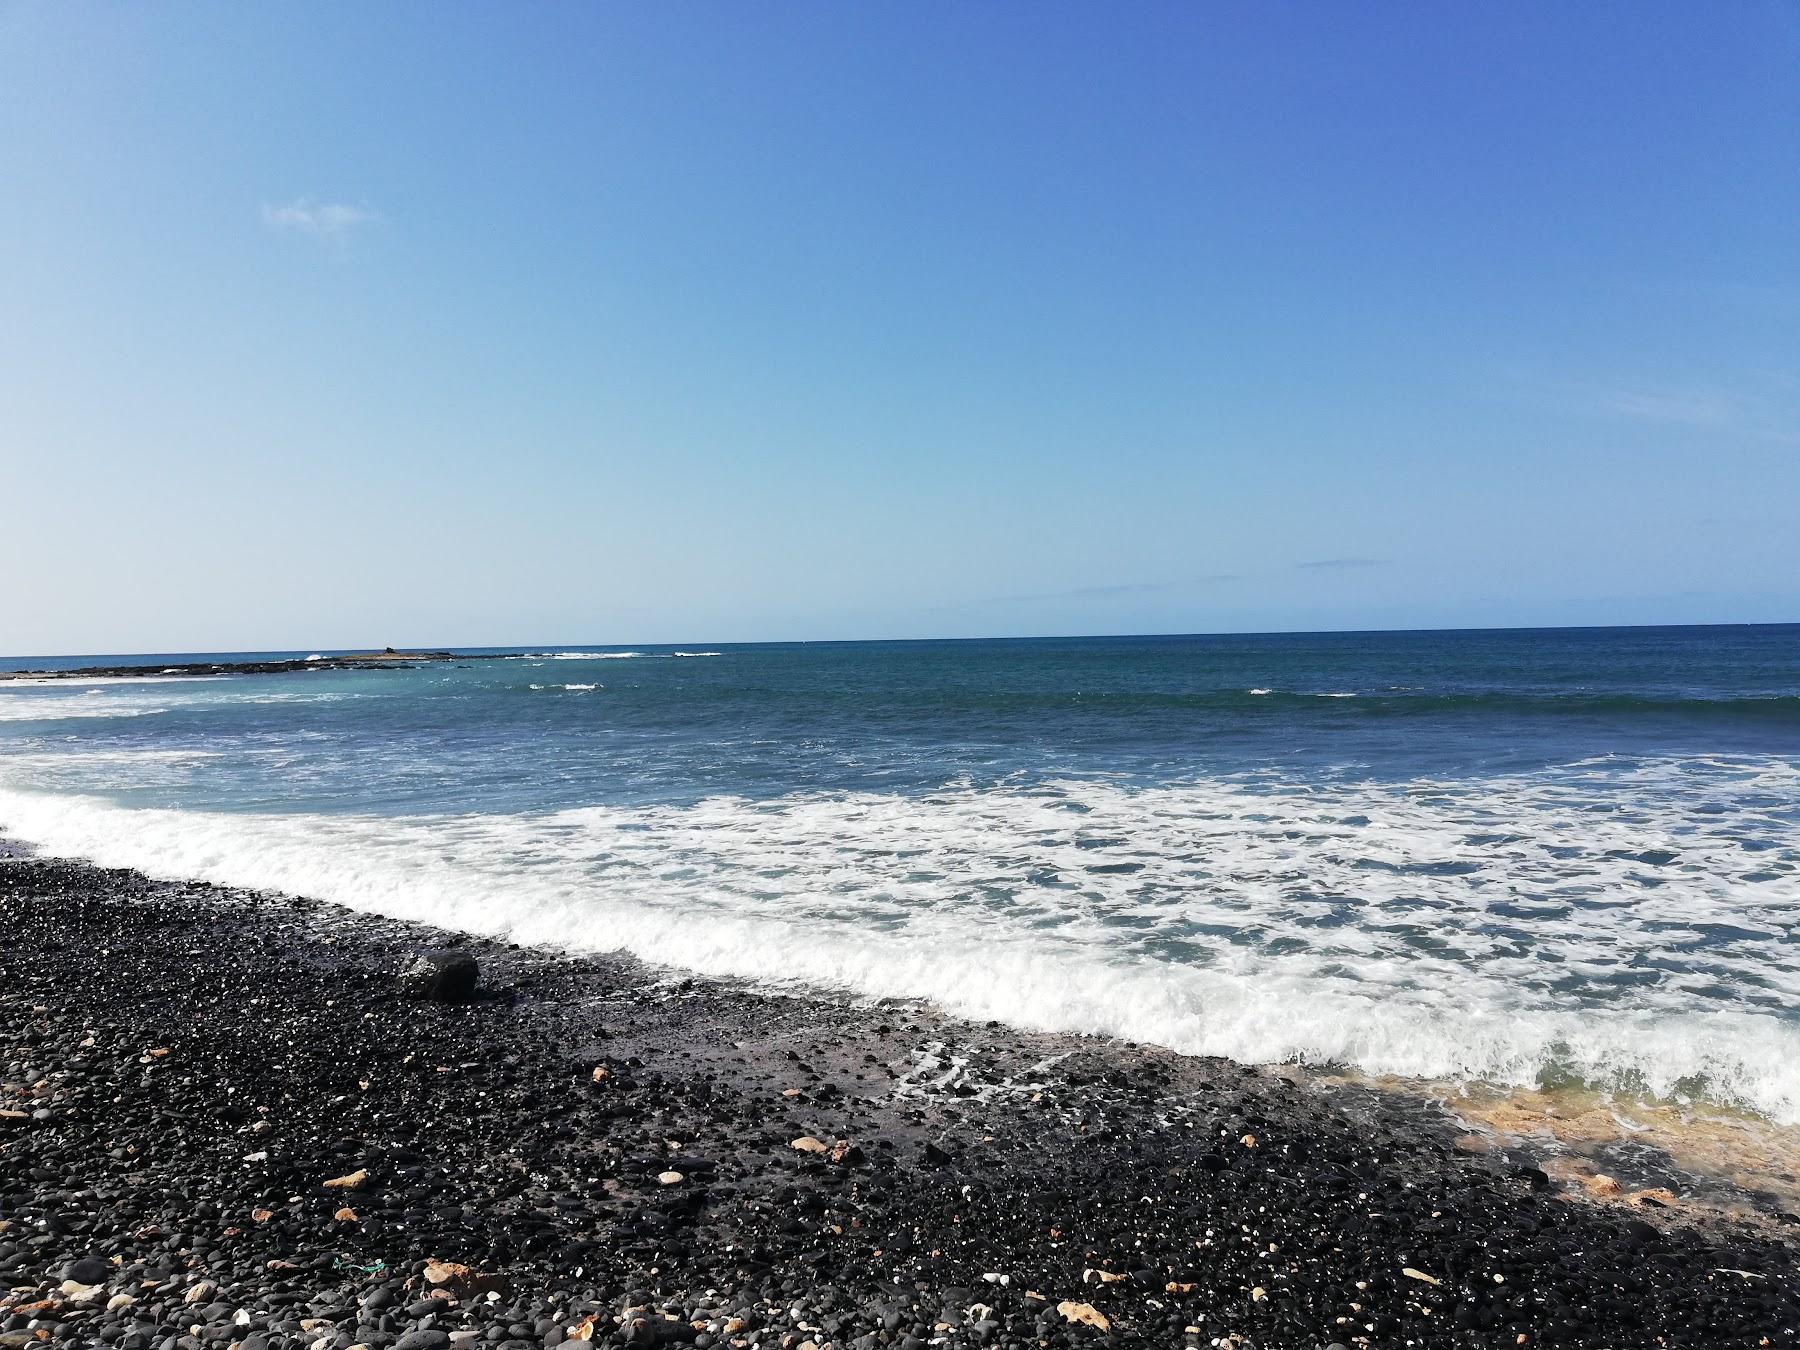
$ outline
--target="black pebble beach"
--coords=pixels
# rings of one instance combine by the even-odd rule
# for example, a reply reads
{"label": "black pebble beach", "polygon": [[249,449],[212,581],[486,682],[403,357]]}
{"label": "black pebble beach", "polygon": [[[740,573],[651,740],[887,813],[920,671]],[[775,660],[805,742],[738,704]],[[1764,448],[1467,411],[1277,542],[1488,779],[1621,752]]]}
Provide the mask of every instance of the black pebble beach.
{"label": "black pebble beach", "polygon": [[[959,1023],[916,1005],[857,1006],[684,979],[624,959],[563,957],[445,934],[301,899],[163,882],[75,863],[24,858],[0,864],[0,1350],[39,1344],[155,1349],[613,1345],[856,1350],[936,1346],[1045,1347],[1756,1347],[1800,1344],[1800,1228],[1600,1205],[1560,1190],[1516,1156],[1458,1149],[1451,1121],[1415,1100],[1112,1042]],[[448,947],[480,963],[472,997],[465,968]]]}

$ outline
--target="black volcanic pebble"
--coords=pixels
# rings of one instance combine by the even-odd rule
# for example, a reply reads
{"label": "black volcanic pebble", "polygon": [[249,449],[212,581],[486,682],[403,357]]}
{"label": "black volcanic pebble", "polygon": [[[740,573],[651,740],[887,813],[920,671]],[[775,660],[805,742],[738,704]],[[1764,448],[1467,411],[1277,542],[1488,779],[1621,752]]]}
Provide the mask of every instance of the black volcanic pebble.
{"label": "black volcanic pebble", "polygon": [[[1678,1210],[1620,1213],[1563,1194],[1530,1162],[1462,1153],[1439,1118],[1398,1096],[1297,1085],[1250,1069],[1119,1044],[958,1024],[919,1008],[862,1009],[691,981],[668,982],[621,958],[560,959],[281,897],[172,884],[55,860],[0,861],[0,914],[7,932],[0,989],[0,1108],[16,1111],[0,1141],[0,1347],[41,1343],[27,1325],[41,1319],[53,1343],[143,1350],[368,1345],[374,1350],[638,1345],[879,1350],[935,1344],[1017,1350],[1147,1347],[1668,1347],[1794,1345],[1800,1306],[1792,1228],[1687,1222]],[[452,1009],[433,996],[396,998],[393,974],[424,948],[472,963]],[[81,1274],[107,1288],[90,1306],[29,1312]],[[942,1091],[920,1093],[925,1061],[971,1067]],[[476,963],[517,998],[474,1000]],[[1063,1302],[1089,1305],[1110,1329],[1069,1322]]]}
{"label": "black volcanic pebble", "polygon": [[103,1284],[114,1274],[113,1267],[104,1261],[92,1256],[86,1256],[71,1261],[63,1267],[60,1273],[61,1278],[90,1286]]}
{"label": "black volcanic pebble", "polygon": [[415,953],[400,972],[399,983],[404,992],[414,997],[445,1002],[465,1002],[474,996],[479,977],[479,965],[475,957],[465,951],[455,950],[430,950]]}

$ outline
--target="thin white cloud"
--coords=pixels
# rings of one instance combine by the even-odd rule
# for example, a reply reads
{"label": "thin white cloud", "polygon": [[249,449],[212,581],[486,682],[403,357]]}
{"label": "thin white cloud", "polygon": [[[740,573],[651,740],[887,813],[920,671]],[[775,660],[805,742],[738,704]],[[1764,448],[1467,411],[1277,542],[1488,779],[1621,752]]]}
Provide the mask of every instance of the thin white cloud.
{"label": "thin white cloud", "polygon": [[1728,395],[1710,391],[1632,388],[1593,390],[1595,406],[1602,411],[1637,420],[1679,425],[1706,427],[1730,427],[1742,419],[1743,411],[1740,401]]}
{"label": "thin white cloud", "polygon": [[327,240],[341,242],[357,229],[381,221],[380,214],[366,207],[344,203],[319,202],[303,197],[281,205],[263,204],[262,215],[265,224],[275,229],[290,230]]}
{"label": "thin white cloud", "polygon": [[1784,375],[1747,380],[1744,387],[1735,389],[1661,384],[1618,385],[1583,381],[1542,379],[1528,376],[1518,377],[1537,400],[1545,400],[1568,412],[1634,422],[1650,427],[1715,433],[1722,437],[1787,445],[1800,444],[1800,437],[1793,429],[1800,421],[1795,395],[1800,386]]}
{"label": "thin white cloud", "polygon": [[1765,390],[1759,393],[1681,388],[1654,389],[1645,388],[1594,390],[1592,395],[1596,411],[1638,422],[1682,429],[1708,431],[1737,439],[1787,445],[1800,444],[1800,436],[1793,428],[1800,423],[1800,412],[1778,382],[1766,382]]}

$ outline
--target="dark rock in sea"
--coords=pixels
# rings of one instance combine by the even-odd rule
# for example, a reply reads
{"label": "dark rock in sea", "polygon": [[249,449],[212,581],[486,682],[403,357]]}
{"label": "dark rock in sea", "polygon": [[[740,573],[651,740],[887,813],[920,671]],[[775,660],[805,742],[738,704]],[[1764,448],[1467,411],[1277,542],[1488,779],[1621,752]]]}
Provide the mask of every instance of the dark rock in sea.
{"label": "dark rock in sea", "polygon": [[403,990],[412,997],[443,1002],[463,1002],[473,997],[479,979],[479,966],[475,957],[467,952],[453,949],[417,951],[400,973],[399,980]]}

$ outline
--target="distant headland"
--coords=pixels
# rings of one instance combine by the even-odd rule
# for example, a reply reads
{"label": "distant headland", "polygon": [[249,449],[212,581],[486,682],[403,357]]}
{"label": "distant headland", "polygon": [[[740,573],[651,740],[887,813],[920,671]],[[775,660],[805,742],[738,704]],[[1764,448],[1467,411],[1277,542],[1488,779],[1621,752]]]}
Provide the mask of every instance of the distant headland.
{"label": "distant headland", "polygon": [[170,664],[137,664],[0,672],[0,681],[33,681],[106,678],[151,678],[271,674],[317,670],[367,670],[404,668],[420,664],[448,661],[493,659],[492,654],[471,655],[440,651],[409,652],[387,647],[374,652],[244,661],[211,661]]}

